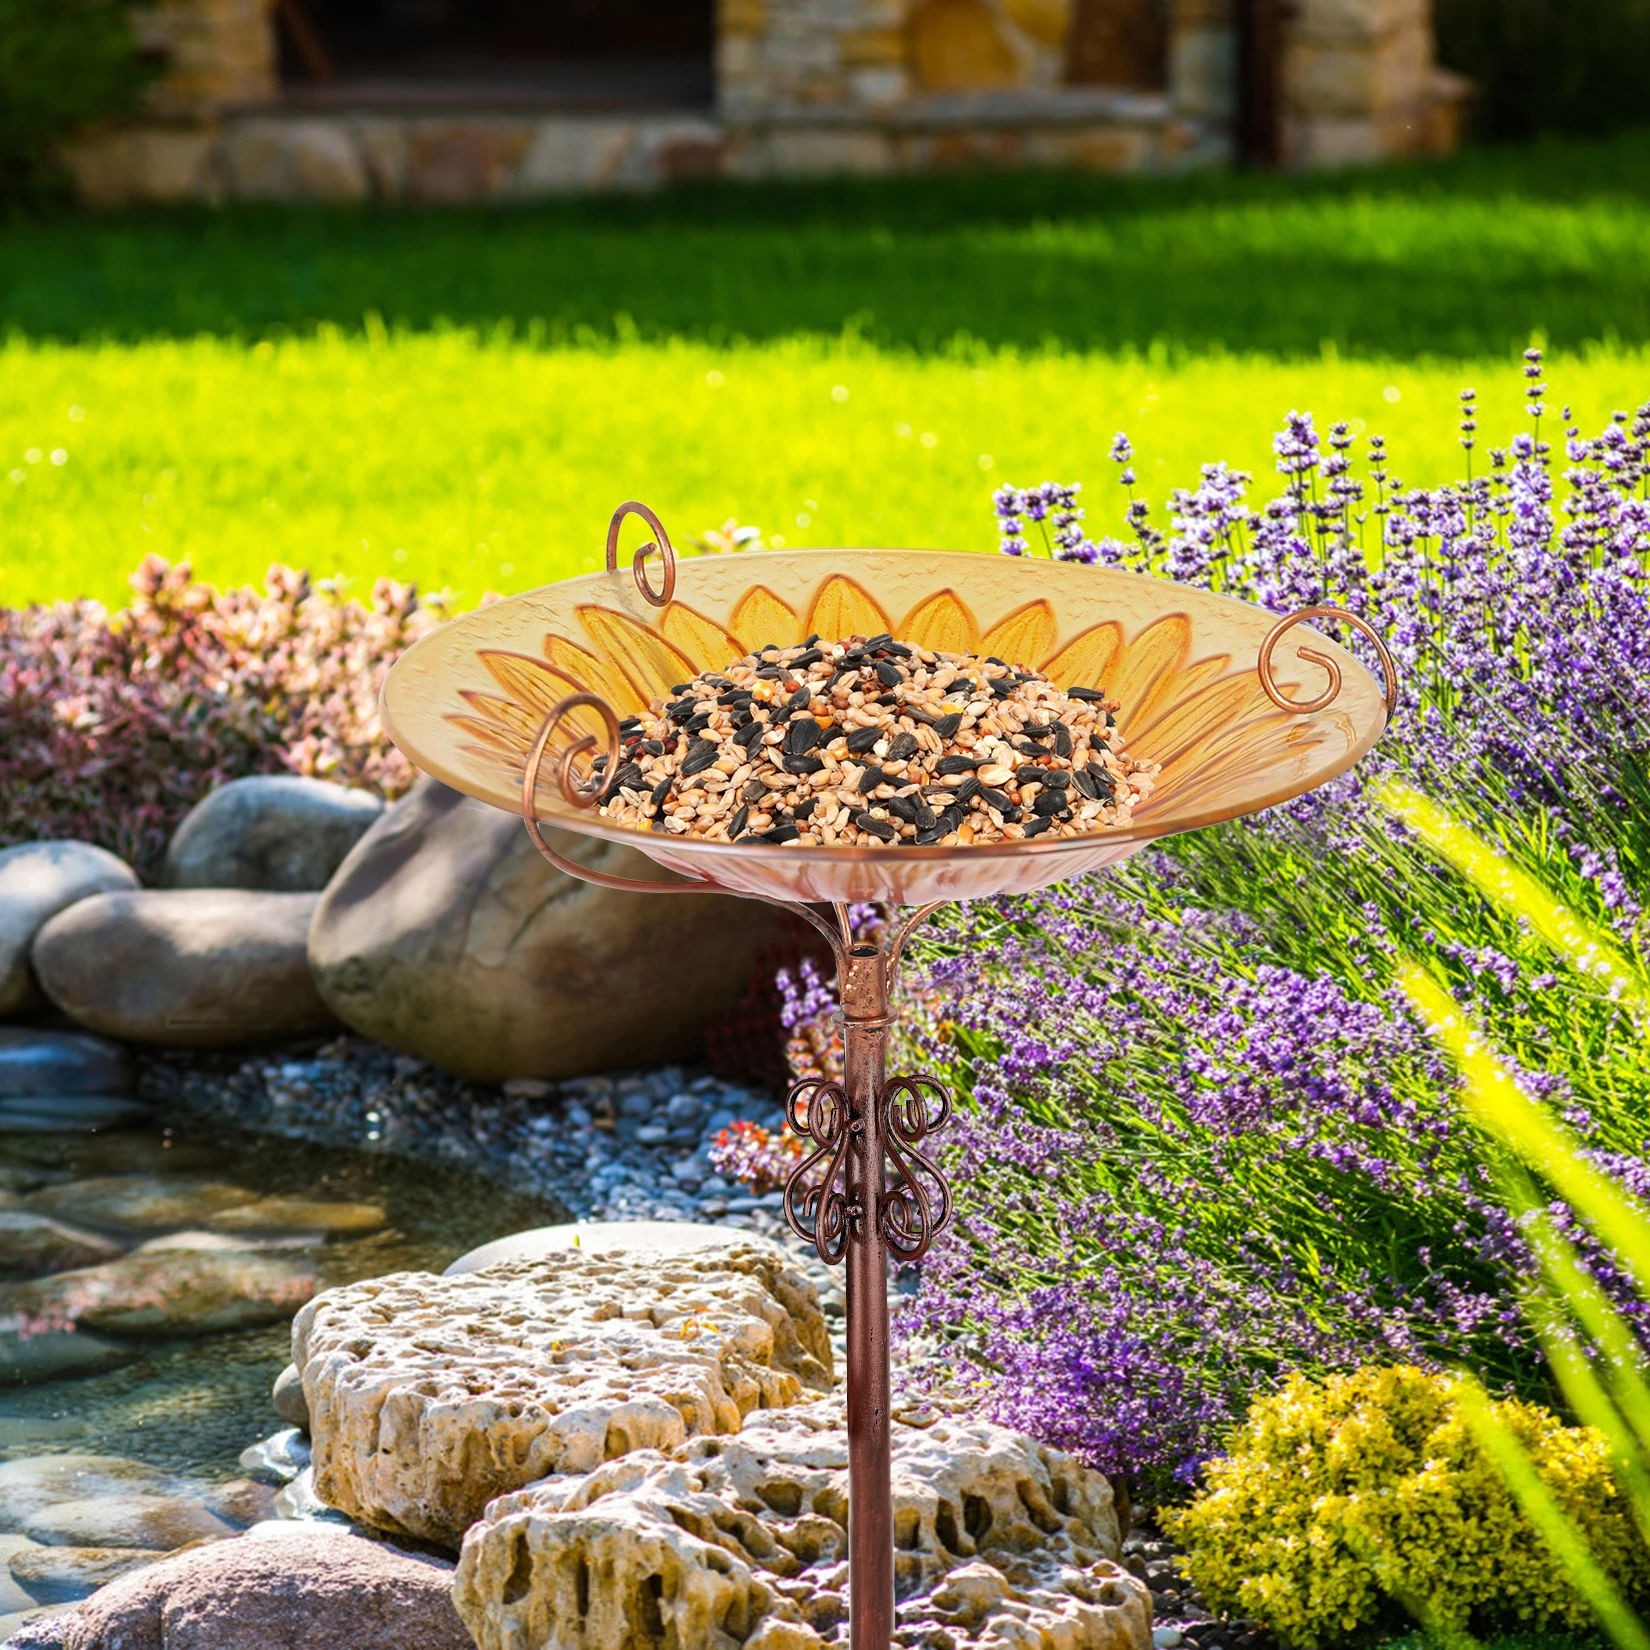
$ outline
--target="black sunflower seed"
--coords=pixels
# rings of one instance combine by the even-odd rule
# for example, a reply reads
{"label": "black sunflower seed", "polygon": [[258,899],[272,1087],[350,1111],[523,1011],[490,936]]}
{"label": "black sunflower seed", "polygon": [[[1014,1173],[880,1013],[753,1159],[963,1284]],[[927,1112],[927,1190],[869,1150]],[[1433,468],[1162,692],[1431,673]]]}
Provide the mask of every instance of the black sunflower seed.
{"label": "black sunflower seed", "polygon": [[624,788],[640,789],[645,778],[639,765],[633,762],[621,765],[604,791],[602,800],[608,800]]}
{"label": "black sunflower seed", "polygon": [[853,816],[856,826],[883,841],[893,841],[898,835],[897,828],[888,821],[878,819],[868,812],[861,812]]}
{"label": "black sunflower seed", "polygon": [[805,775],[819,772],[824,769],[825,763],[820,757],[811,754],[795,755],[787,754],[782,762],[786,772],[796,775]]}
{"label": "black sunflower seed", "polygon": [[752,778],[741,793],[742,802],[753,804],[761,802],[768,794],[767,786],[759,779]]}
{"label": "black sunflower seed", "polygon": [[1022,755],[1037,758],[1047,754],[1041,746],[1029,740],[1022,739],[1016,742],[1014,746]]}
{"label": "black sunflower seed", "polygon": [[1012,806],[1003,812],[1002,816],[1005,823],[1019,823],[1024,817],[1022,809],[1017,806]]}
{"label": "black sunflower seed", "polygon": [[749,807],[742,804],[736,811],[729,823],[728,832],[730,839],[735,839],[744,831],[749,815]]}
{"label": "black sunflower seed", "polygon": [[664,755],[665,747],[661,741],[654,739],[640,741],[635,748],[639,751],[652,756]]}
{"label": "black sunflower seed", "polygon": [[685,722],[695,715],[698,709],[696,701],[689,699],[676,699],[666,706],[666,715],[668,719],[679,724]]}
{"label": "black sunflower seed", "polygon": [[778,826],[762,834],[761,839],[771,844],[780,845],[797,839],[801,834],[799,830],[794,824],[786,823]]}
{"label": "black sunflower seed", "polygon": [[758,668],[755,673],[759,679],[768,680],[776,680],[787,674],[785,668],[776,664],[768,664]]}
{"label": "black sunflower seed", "polygon": [[792,721],[787,728],[784,744],[787,752],[794,756],[802,755],[813,749],[821,740],[824,730],[819,722],[811,718],[799,718]]}
{"label": "black sunflower seed", "polygon": [[942,757],[936,764],[934,770],[939,776],[970,772],[982,765],[980,760],[960,754],[953,754]]}
{"label": "black sunflower seed", "polygon": [[1048,788],[1058,790],[1064,790],[1071,781],[1071,775],[1069,771],[1060,769],[1038,769],[1041,781]]}
{"label": "black sunflower seed", "polygon": [[701,712],[693,717],[683,726],[682,731],[691,737],[701,733],[710,726],[711,718],[709,712]]}
{"label": "black sunflower seed", "polygon": [[1069,759],[1074,749],[1070,730],[1063,722],[1057,721],[1051,724],[1054,740],[1053,747],[1056,757]]}
{"label": "black sunflower seed", "polygon": [[680,764],[679,773],[681,777],[690,777],[703,771],[714,764],[720,754],[720,746],[714,740],[696,740],[690,747]]}
{"label": "black sunflower seed", "polygon": [[907,706],[903,713],[907,718],[920,725],[938,729],[938,720],[922,710],[913,706]]}
{"label": "black sunflower seed", "polygon": [[855,753],[863,753],[870,750],[882,736],[882,729],[873,726],[854,730],[845,737],[848,751]]}
{"label": "black sunflower seed", "polygon": [[867,638],[860,645],[867,653],[888,647],[893,641],[891,633],[883,632]]}
{"label": "black sunflower seed", "polygon": [[868,795],[879,786],[888,782],[887,777],[879,767],[872,766],[866,768],[860,779],[857,789],[860,794]]}
{"label": "black sunflower seed", "polygon": [[959,711],[947,714],[934,723],[934,731],[939,735],[941,739],[948,740],[954,737],[960,729],[963,713]]}
{"label": "black sunflower seed", "polygon": [[797,805],[793,811],[793,818],[797,820],[806,820],[810,818],[817,804],[817,797],[810,795]]}
{"label": "black sunflower seed", "polygon": [[939,842],[944,835],[949,834],[946,826],[942,823],[937,823],[925,829],[919,829],[918,833],[913,840],[915,845],[931,845]]}
{"label": "black sunflower seed", "polygon": [[785,709],[793,713],[806,707],[812,697],[813,689],[808,685],[804,684],[796,689],[787,700]]}
{"label": "black sunflower seed", "polygon": [[794,672],[801,671],[822,660],[823,654],[816,648],[811,647],[791,661],[788,668]]}
{"label": "black sunflower seed", "polygon": [[965,805],[971,801],[973,797],[979,794],[983,788],[978,778],[971,775],[953,792],[955,803],[960,806]]}
{"label": "black sunflower seed", "polygon": [[920,831],[931,829],[934,825],[938,817],[933,809],[918,799],[915,803],[915,817],[914,822]]}
{"label": "black sunflower seed", "polygon": [[986,686],[993,695],[1000,699],[1005,699],[1013,693],[1017,684],[1013,680],[999,677],[988,679]]}
{"label": "black sunflower seed", "polygon": [[716,703],[720,706],[727,707],[748,705],[753,697],[749,690],[735,689],[718,696]]}
{"label": "black sunflower seed", "polygon": [[919,804],[915,798],[897,795],[887,799],[885,805],[888,811],[906,823],[919,824]]}
{"label": "black sunflower seed", "polygon": [[896,666],[889,662],[879,661],[875,667],[875,674],[885,687],[892,689],[903,684],[905,680],[904,673]]}
{"label": "black sunflower seed", "polygon": [[1025,837],[1030,838],[1038,835],[1050,828],[1052,820],[1045,816],[1039,816],[1025,822],[1023,829]]}
{"label": "black sunflower seed", "polygon": [[1013,806],[1005,793],[992,788],[982,788],[979,794],[980,800],[988,807],[994,809],[1000,813],[1005,813]]}
{"label": "black sunflower seed", "polygon": [[1037,815],[1051,817],[1069,812],[1070,804],[1062,791],[1045,789],[1039,792],[1032,804],[1033,810]]}
{"label": "black sunflower seed", "polygon": [[753,720],[732,734],[733,742],[747,749],[759,738],[767,726],[764,722]]}
{"label": "black sunflower seed", "polygon": [[1082,702],[1099,704],[1104,702],[1105,696],[1104,691],[1083,687],[1072,687],[1065,690],[1069,698]]}
{"label": "black sunflower seed", "polygon": [[1015,777],[1016,783],[1023,785],[1028,784],[1046,784],[1049,770],[1033,765],[1027,765],[1016,768]]}
{"label": "black sunflower seed", "polygon": [[1110,800],[1115,792],[1115,781],[1109,770],[1097,764],[1091,764],[1087,768],[1076,771],[1087,775],[1095,789],[1091,794],[1102,800]]}
{"label": "black sunflower seed", "polygon": [[884,643],[882,651],[887,654],[899,658],[909,658],[913,657],[912,649],[906,645],[896,641],[890,640]]}
{"label": "black sunflower seed", "polygon": [[638,717],[626,717],[618,723],[621,734],[625,734],[639,729],[642,725],[642,720]]}
{"label": "black sunflower seed", "polygon": [[952,806],[940,813],[937,823],[945,833],[953,832],[959,829],[964,817],[964,809],[959,806]]}
{"label": "black sunflower seed", "polygon": [[649,797],[649,804],[656,809],[666,800],[672,785],[672,778],[668,776],[659,781],[651,791]]}
{"label": "black sunflower seed", "polygon": [[1035,725],[1028,725],[1021,731],[1027,740],[1040,741],[1053,737],[1053,724],[1039,726]]}
{"label": "black sunflower seed", "polygon": [[1010,668],[1006,661],[996,656],[985,656],[985,662],[997,665],[1006,670]]}
{"label": "black sunflower seed", "polygon": [[672,696],[679,696],[688,693],[692,684],[687,682],[672,685],[669,691]]}
{"label": "black sunflower seed", "polygon": [[915,735],[907,732],[901,732],[891,741],[885,760],[892,762],[907,759],[916,753],[919,748],[919,743]]}

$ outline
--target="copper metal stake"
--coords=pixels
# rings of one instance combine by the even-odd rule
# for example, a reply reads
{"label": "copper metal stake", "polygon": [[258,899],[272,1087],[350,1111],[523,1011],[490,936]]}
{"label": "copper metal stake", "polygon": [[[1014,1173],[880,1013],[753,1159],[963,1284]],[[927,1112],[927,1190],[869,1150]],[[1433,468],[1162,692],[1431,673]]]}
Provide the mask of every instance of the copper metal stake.
{"label": "copper metal stake", "polygon": [[847,951],[842,980],[844,1075],[851,1135],[847,1161],[847,1421],[849,1458],[850,1650],[888,1650],[894,1622],[894,1589],[890,1425],[891,1386],[887,1243],[879,1217],[885,1200],[885,1148],[878,1102],[884,1089],[889,1008],[887,958],[879,946],[861,945]]}

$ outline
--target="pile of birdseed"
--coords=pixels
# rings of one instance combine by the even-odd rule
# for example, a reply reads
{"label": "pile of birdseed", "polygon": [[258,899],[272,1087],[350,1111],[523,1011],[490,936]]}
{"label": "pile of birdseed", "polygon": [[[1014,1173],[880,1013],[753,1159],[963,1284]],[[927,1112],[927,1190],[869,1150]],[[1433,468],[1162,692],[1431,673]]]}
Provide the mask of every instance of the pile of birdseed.
{"label": "pile of birdseed", "polygon": [[1126,825],[1135,803],[1149,794],[1155,768],[1127,757],[1104,692],[1080,687],[1063,691],[1038,672],[1015,669],[995,657],[929,651],[882,635],[825,643],[815,636],[791,648],[770,647],[672,688],[671,698],[620,724],[621,759],[602,791],[602,814],[634,828],[714,841],[759,841],[776,845],[955,845],[1083,835]]}

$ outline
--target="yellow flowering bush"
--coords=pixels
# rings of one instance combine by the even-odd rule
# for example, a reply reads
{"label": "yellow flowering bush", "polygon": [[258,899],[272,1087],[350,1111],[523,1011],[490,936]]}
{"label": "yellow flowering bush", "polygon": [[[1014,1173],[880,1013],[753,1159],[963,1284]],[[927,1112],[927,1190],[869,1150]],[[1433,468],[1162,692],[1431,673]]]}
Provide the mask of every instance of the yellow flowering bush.
{"label": "yellow flowering bush", "polygon": [[[1465,1628],[1472,1619],[1583,1626],[1592,1621],[1585,1606],[1514,1501],[1495,1466],[1481,1451],[1454,1399],[1452,1378],[1398,1365],[1315,1380],[1297,1374],[1279,1392],[1256,1403],[1224,1455],[1205,1466],[1203,1489],[1188,1507],[1161,1515],[1163,1526],[1186,1549],[1185,1570],[1214,1608],[1256,1618],[1304,1650],[1374,1625],[1399,1599],[1432,1628]],[[1540,1406],[1507,1400],[1494,1406],[1605,1568],[1628,1595],[1650,1589],[1650,1559],[1611,1474],[1606,1441],[1595,1429],[1566,1426]]]}

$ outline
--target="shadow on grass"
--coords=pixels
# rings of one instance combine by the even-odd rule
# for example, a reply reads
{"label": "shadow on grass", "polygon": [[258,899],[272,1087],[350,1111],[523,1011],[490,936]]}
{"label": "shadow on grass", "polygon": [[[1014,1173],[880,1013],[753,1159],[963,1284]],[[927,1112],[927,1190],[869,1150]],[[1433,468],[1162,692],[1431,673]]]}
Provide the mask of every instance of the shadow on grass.
{"label": "shadow on grass", "polygon": [[1468,356],[1519,348],[1538,332],[1554,345],[1650,341],[1650,132],[1605,143],[1477,151],[1443,163],[1308,177],[1230,176],[1111,180],[1046,172],[797,184],[688,185],[644,198],[602,198],[507,208],[448,210],[231,208],[110,217],[13,218],[0,229],[0,329],[35,338],[128,340],[209,333],[257,338],[332,324],[357,332],[370,313],[397,327],[496,326],[551,343],[583,338],[756,339],[850,331],[883,346],[933,352],[971,341],[986,346],[1255,351],[1277,356],[1317,355],[1327,342],[1350,355]]}

